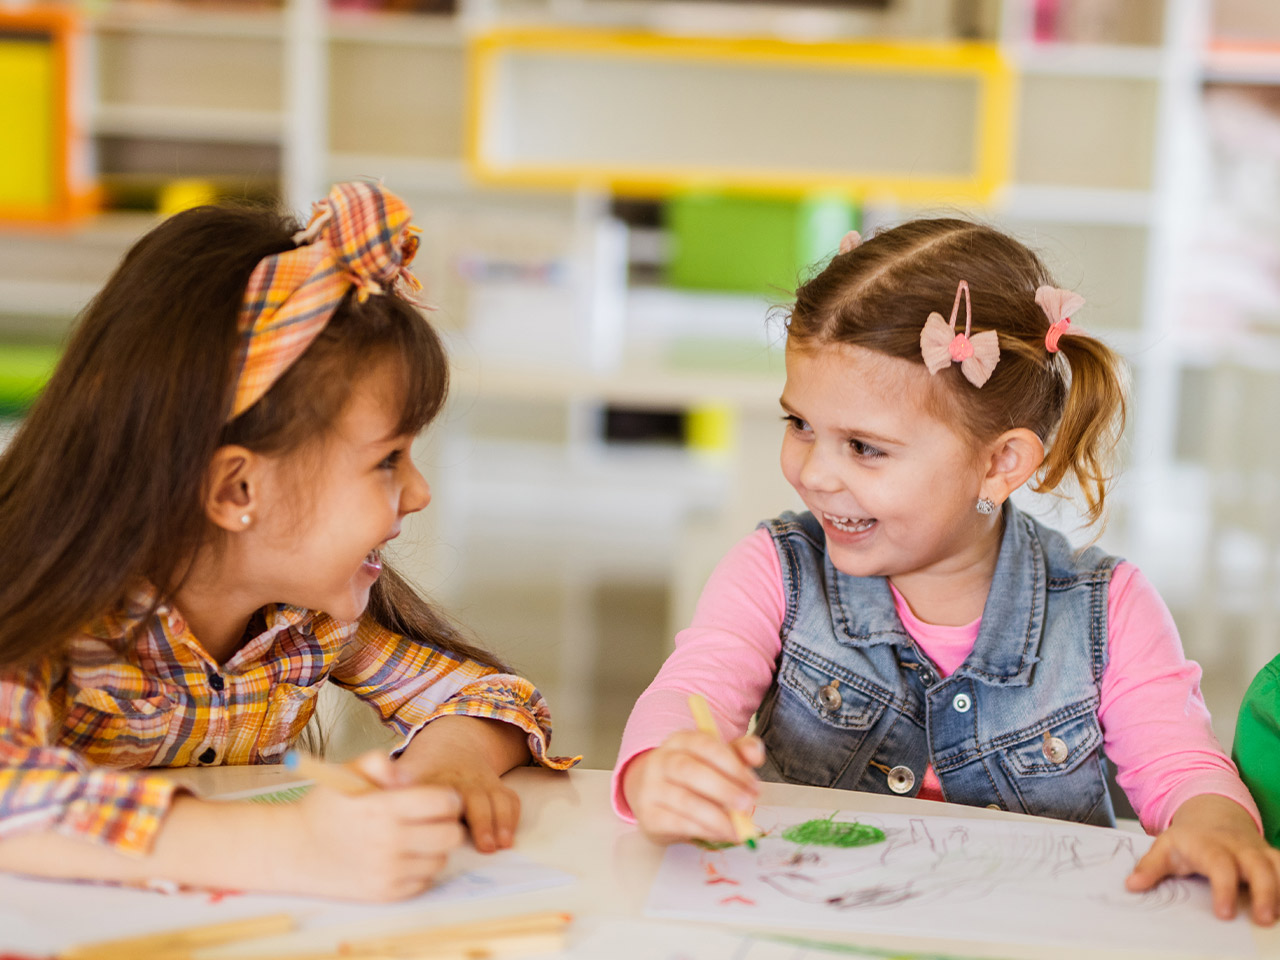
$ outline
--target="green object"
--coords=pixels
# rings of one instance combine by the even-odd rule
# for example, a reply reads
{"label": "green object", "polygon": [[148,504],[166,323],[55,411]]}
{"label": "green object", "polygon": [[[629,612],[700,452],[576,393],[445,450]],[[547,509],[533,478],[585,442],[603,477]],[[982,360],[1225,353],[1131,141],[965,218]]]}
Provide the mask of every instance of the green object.
{"label": "green object", "polygon": [[10,344],[0,344],[0,417],[18,417],[27,410],[44,387],[58,361],[60,350],[57,346],[42,344]]}
{"label": "green object", "polygon": [[[730,841],[708,841],[694,838],[691,842],[696,846],[702,849],[710,851],[718,851],[731,848],[739,845],[739,843]],[[758,845],[755,839],[748,837],[744,842],[747,847],[752,850],[756,850]]]}
{"label": "green object", "polygon": [[673,286],[698,289],[762,293],[789,298],[797,286],[836,252],[840,239],[848,230],[855,229],[859,218],[853,204],[842,196],[816,195],[800,200],[793,200],[737,195],[697,193],[673,197],[666,206],[666,224],[673,240],[667,279]]}
{"label": "green object", "polygon": [[841,955],[850,955],[861,958],[874,957],[889,960],[980,960],[972,956],[962,957],[950,954],[921,953],[854,945],[848,943],[823,941],[809,938],[778,934],[757,933],[752,935],[753,939],[763,941],[792,945],[811,951]]}
{"label": "green object", "polygon": [[735,842],[729,841],[708,841],[695,838],[690,842],[699,848],[710,851],[718,851],[728,849],[739,845]]}
{"label": "green object", "polygon": [[247,798],[250,803],[274,805],[294,803],[302,798],[313,788],[312,783],[254,795]]}
{"label": "green object", "polygon": [[886,836],[882,829],[856,822],[835,822],[832,817],[807,821],[787,828],[782,835],[783,839],[799,844],[816,845],[849,848],[870,845],[883,842]]}
{"label": "green object", "polygon": [[1265,665],[1247,688],[1238,717],[1232,754],[1242,779],[1258,805],[1262,818],[1265,838],[1273,846],[1280,846],[1280,656]]}

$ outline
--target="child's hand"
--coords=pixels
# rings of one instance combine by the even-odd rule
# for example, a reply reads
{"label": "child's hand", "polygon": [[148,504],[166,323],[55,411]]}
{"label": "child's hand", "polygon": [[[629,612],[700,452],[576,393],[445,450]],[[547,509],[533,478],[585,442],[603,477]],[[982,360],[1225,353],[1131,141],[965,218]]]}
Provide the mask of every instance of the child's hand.
{"label": "child's hand", "polygon": [[465,837],[459,819],[462,804],[455,790],[434,786],[378,790],[352,797],[319,785],[297,802],[296,813],[304,834],[289,865],[294,874],[283,883],[294,892],[373,901],[388,901],[412,897],[427,889],[446,864],[448,853],[463,844]]}
{"label": "child's hand", "polygon": [[414,785],[431,785],[451,788],[460,797],[462,816],[465,821],[476,849],[485,853],[512,846],[520,814],[519,796],[503,783],[489,765],[470,762],[451,763],[443,760],[411,766],[389,759],[385,754],[375,751],[358,758],[354,765],[370,780],[385,787],[392,788]]}
{"label": "child's hand", "polygon": [[764,763],[764,746],[757,737],[744,737],[727,744],[708,734],[688,729],[672,735],[661,746],[631,759],[623,776],[623,792],[641,828],[653,839],[670,842],[696,838],[711,841],[735,842],[739,839],[729,815],[730,810],[750,811],[755,804],[759,784],[752,768]]}
{"label": "child's hand", "polygon": [[1219,918],[1229,919],[1235,915],[1239,887],[1244,883],[1250,888],[1253,920],[1262,926],[1274,923],[1280,910],[1280,851],[1269,846],[1260,835],[1252,819],[1242,807],[1227,798],[1214,795],[1200,795],[1187,800],[1178,809],[1168,829],[1160,835],[1126,881],[1127,889],[1137,892],[1150,889],[1166,876],[1198,874],[1207,878],[1211,885],[1215,913]]}

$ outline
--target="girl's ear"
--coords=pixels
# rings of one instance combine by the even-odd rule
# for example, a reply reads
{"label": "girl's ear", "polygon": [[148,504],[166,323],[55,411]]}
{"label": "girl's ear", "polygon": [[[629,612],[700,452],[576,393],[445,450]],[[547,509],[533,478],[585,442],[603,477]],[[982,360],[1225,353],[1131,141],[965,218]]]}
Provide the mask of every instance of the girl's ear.
{"label": "girl's ear", "polygon": [[1033,476],[1044,460],[1045,452],[1043,443],[1034,432],[1026,428],[1015,428],[1000,435],[989,448],[989,454],[979,496],[993,500],[997,504],[1002,504],[1013,492],[1024,484]]}
{"label": "girl's ear", "polygon": [[262,461],[255,453],[243,447],[228,444],[216,450],[207,472],[207,490],[205,498],[205,512],[212,523],[228,531],[241,531],[249,528],[257,518],[256,513],[261,504],[260,494]]}

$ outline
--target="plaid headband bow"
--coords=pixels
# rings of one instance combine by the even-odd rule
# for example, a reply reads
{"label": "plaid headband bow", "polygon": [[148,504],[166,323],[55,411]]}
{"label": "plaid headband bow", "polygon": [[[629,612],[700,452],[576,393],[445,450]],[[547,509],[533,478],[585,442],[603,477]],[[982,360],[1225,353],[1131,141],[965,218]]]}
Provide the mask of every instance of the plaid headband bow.
{"label": "plaid headband bow", "polygon": [[238,319],[241,342],[231,419],[237,417],[261,398],[317,337],[351,288],[356,287],[360,301],[387,288],[409,287],[405,295],[421,286],[407,269],[418,247],[409,209],[397,196],[370,182],[348,182],[335,185],[325,199],[315,204],[309,225],[293,237],[298,247],[263,259],[254,269],[247,286]]}

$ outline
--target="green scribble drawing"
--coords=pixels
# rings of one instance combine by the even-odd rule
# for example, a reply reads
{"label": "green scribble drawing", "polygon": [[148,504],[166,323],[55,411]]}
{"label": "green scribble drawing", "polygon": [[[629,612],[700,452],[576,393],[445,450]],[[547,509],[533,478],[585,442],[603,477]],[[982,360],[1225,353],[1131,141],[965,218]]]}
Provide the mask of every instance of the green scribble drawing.
{"label": "green scribble drawing", "polygon": [[835,822],[833,813],[830,817],[823,819],[815,819],[791,826],[782,833],[783,839],[798,844],[815,845],[846,848],[865,846],[882,842],[886,837],[884,831],[876,827],[855,822]]}

